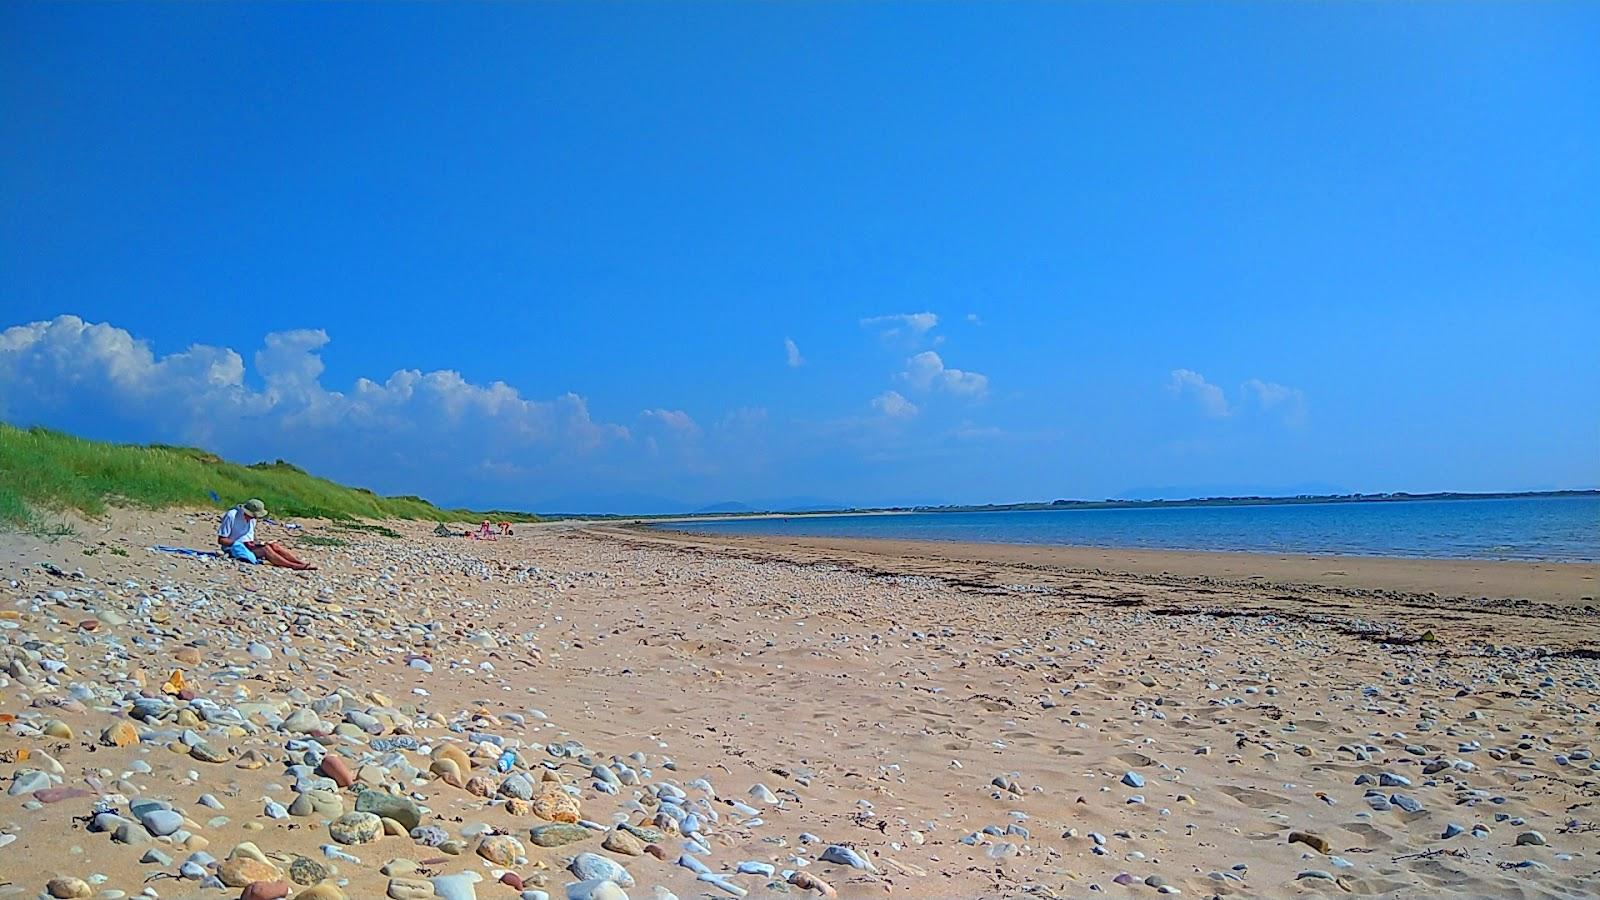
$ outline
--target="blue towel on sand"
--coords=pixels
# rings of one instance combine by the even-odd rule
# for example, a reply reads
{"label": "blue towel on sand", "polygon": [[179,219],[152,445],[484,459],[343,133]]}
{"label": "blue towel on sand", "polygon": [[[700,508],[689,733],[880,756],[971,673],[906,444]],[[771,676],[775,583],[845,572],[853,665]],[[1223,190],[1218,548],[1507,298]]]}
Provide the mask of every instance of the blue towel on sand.
{"label": "blue towel on sand", "polygon": [[207,558],[217,558],[222,555],[215,551],[206,551],[188,548],[158,545],[150,548],[154,551],[190,557]]}

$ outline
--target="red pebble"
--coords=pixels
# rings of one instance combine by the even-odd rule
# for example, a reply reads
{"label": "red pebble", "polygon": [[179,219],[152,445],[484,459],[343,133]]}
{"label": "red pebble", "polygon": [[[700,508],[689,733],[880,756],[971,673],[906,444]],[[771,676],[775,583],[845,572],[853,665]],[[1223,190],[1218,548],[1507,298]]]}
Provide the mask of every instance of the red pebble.
{"label": "red pebble", "polygon": [[507,871],[499,879],[500,882],[509,886],[518,891],[522,890],[524,886],[524,881],[517,873]]}
{"label": "red pebble", "polygon": [[330,753],[324,756],[317,770],[323,775],[331,779],[341,788],[349,787],[356,780],[346,761],[336,754]]}
{"label": "red pebble", "polygon": [[290,887],[286,882],[280,881],[266,882],[250,882],[241,895],[240,900],[281,900],[289,895]]}

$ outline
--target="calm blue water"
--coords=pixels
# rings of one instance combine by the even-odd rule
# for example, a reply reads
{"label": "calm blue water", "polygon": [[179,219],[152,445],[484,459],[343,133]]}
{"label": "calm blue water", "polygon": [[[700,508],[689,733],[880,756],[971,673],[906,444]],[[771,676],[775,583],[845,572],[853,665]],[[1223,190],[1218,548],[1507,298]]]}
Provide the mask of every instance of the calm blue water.
{"label": "calm blue water", "polygon": [[1600,497],[1345,503],[1258,506],[1064,510],[772,518],[668,523],[658,527],[705,533],[962,541],[1136,548],[1426,557],[1577,561],[1600,561]]}

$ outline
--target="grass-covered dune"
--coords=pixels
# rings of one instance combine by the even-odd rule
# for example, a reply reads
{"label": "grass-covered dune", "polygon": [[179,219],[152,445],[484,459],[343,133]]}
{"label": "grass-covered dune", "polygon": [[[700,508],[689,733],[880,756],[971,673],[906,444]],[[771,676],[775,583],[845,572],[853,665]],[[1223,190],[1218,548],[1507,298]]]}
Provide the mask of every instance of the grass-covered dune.
{"label": "grass-covered dune", "polygon": [[158,445],[129,445],[88,440],[44,428],[20,428],[0,422],[0,522],[23,527],[38,526],[42,512],[74,512],[94,518],[111,506],[142,508],[187,507],[224,509],[247,498],[261,498],[274,518],[309,517],[339,520],[364,519],[420,519],[442,521],[493,518],[532,522],[536,517],[524,514],[442,509],[416,496],[382,496],[363,488],[349,487],[312,475],[284,461],[239,466],[200,449]]}

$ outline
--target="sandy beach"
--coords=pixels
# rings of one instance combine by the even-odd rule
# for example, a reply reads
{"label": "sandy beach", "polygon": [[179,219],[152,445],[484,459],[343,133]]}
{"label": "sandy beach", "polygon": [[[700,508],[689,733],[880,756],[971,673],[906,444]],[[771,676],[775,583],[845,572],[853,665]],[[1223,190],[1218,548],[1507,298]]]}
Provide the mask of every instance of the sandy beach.
{"label": "sandy beach", "polygon": [[0,897],[354,898],[1051,897],[1227,896],[1591,897],[1600,860],[1596,566],[1192,554],[694,536],[614,527],[534,526],[495,543],[433,537],[430,524],[390,523],[400,538],[309,522],[307,531],[343,546],[302,546],[323,568],[302,574],[152,552],[151,545],[209,546],[213,514],[118,513],[57,542],[0,534]]}

